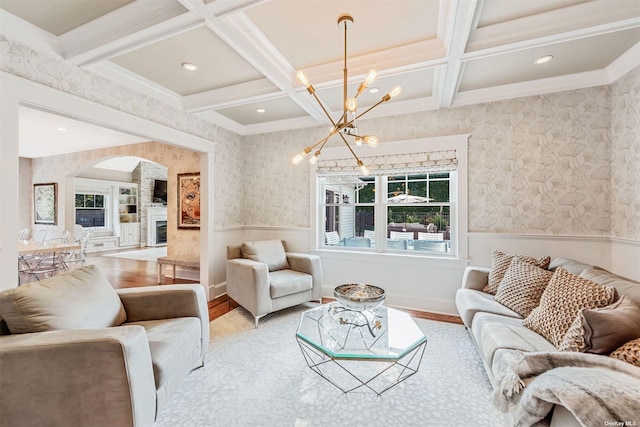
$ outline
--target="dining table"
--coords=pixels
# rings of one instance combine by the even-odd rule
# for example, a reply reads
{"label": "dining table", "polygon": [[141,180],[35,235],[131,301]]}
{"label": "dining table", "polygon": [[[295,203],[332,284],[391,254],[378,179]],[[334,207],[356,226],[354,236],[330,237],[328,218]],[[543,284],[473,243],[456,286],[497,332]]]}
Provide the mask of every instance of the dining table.
{"label": "dining table", "polygon": [[78,242],[65,242],[57,241],[45,242],[29,240],[18,240],[18,254],[20,255],[37,254],[63,252],[82,248]]}

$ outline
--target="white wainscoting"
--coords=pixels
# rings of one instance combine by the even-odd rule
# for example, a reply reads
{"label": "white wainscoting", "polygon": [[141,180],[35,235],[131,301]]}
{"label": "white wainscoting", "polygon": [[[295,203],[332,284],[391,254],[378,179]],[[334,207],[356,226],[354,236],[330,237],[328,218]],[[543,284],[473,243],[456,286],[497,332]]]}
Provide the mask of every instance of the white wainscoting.
{"label": "white wainscoting", "polygon": [[290,251],[316,254],[321,258],[324,277],[323,296],[332,298],[334,286],[344,283],[371,283],[385,288],[387,295],[387,303],[394,306],[446,314],[457,314],[454,301],[456,290],[460,287],[462,276],[466,265],[490,266],[490,255],[492,248],[511,253],[524,254],[538,257],[548,255],[554,258],[571,258],[596,265],[632,279],[640,280],[640,242],[613,239],[603,236],[565,236],[483,233],[468,233],[470,259],[454,259],[388,254],[366,254],[355,252],[309,249],[310,232],[308,228],[243,226],[215,230],[215,286],[210,289],[211,298],[226,293],[225,279],[226,246],[254,240],[279,239],[285,240]]}

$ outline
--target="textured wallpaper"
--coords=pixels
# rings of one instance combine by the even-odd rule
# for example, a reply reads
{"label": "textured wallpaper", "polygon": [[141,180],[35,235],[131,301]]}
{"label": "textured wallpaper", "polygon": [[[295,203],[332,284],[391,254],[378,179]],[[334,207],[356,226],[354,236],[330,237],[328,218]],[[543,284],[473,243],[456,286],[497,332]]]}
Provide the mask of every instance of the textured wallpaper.
{"label": "textured wallpaper", "polygon": [[640,67],[622,78],[612,85],[611,108],[612,170],[611,184],[612,192],[612,214],[611,235],[615,237],[626,238],[640,241]]}
{"label": "textured wallpaper", "polygon": [[[611,87],[598,87],[553,94],[362,121],[358,124],[366,133],[377,135],[382,142],[466,133],[471,133],[469,145],[469,230],[473,232],[490,232],[585,235],[608,235],[611,228],[611,166],[610,117]],[[323,129],[316,128],[245,137],[245,185],[244,224],[294,226],[308,226],[309,186],[308,166],[306,162],[296,168],[289,166],[289,157],[325,135]],[[362,153],[370,148],[362,147]]]}

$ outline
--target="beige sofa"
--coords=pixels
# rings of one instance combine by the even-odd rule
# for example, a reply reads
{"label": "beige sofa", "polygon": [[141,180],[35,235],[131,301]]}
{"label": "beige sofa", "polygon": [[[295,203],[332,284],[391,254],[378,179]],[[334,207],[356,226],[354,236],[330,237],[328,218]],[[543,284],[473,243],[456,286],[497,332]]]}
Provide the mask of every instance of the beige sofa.
{"label": "beige sofa", "polygon": [[[464,323],[474,340],[485,367],[486,372],[494,387],[498,386],[495,378],[500,367],[496,362],[502,352],[514,349],[526,352],[557,352],[556,348],[542,336],[522,325],[523,316],[494,300],[494,296],[482,291],[488,282],[490,268],[469,266],[465,271],[462,283],[462,288],[457,291],[455,300],[458,311]],[[619,296],[627,295],[636,305],[640,306],[640,283],[628,280],[595,266],[568,259],[557,259],[550,261],[549,270],[554,270],[559,267],[599,284],[615,287]],[[551,427],[563,427],[582,426],[567,408],[555,404],[550,421]]]}
{"label": "beige sofa", "polygon": [[97,268],[90,266],[48,279],[0,292],[0,424],[8,426],[151,426],[159,413],[190,371],[203,365],[209,339],[208,309],[202,285],[169,285],[115,290]]}

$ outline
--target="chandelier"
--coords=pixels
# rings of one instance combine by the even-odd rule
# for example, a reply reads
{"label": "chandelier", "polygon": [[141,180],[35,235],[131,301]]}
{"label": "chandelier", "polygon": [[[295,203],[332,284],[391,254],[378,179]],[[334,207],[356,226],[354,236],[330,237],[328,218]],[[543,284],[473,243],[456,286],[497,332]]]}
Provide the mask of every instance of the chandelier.
{"label": "chandelier", "polygon": [[348,141],[346,137],[353,138],[353,143],[357,146],[361,146],[363,142],[370,147],[376,147],[379,142],[376,136],[360,134],[357,125],[357,120],[379,105],[388,101],[401,92],[400,86],[396,86],[392,91],[382,97],[377,103],[360,113],[356,110],[358,106],[357,97],[377,78],[377,71],[371,70],[359,87],[353,97],[347,97],[347,82],[348,78],[347,61],[347,30],[353,25],[354,21],[352,17],[348,15],[339,16],[337,23],[339,28],[344,28],[344,58],[343,81],[343,113],[335,122],[321,101],[316,94],[315,89],[300,70],[297,74],[298,78],[317,102],[333,126],[328,135],[314,144],[305,148],[302,152],[295,155],[291,160],[293,165],[299,165],[317,146],[318,148],[309,159],[309,163],[315,163],[326,143],[336,134],[341,138],[355,159],[358,166],[364,175],[369,175],[369,171],[362,161],[356,154]]}

